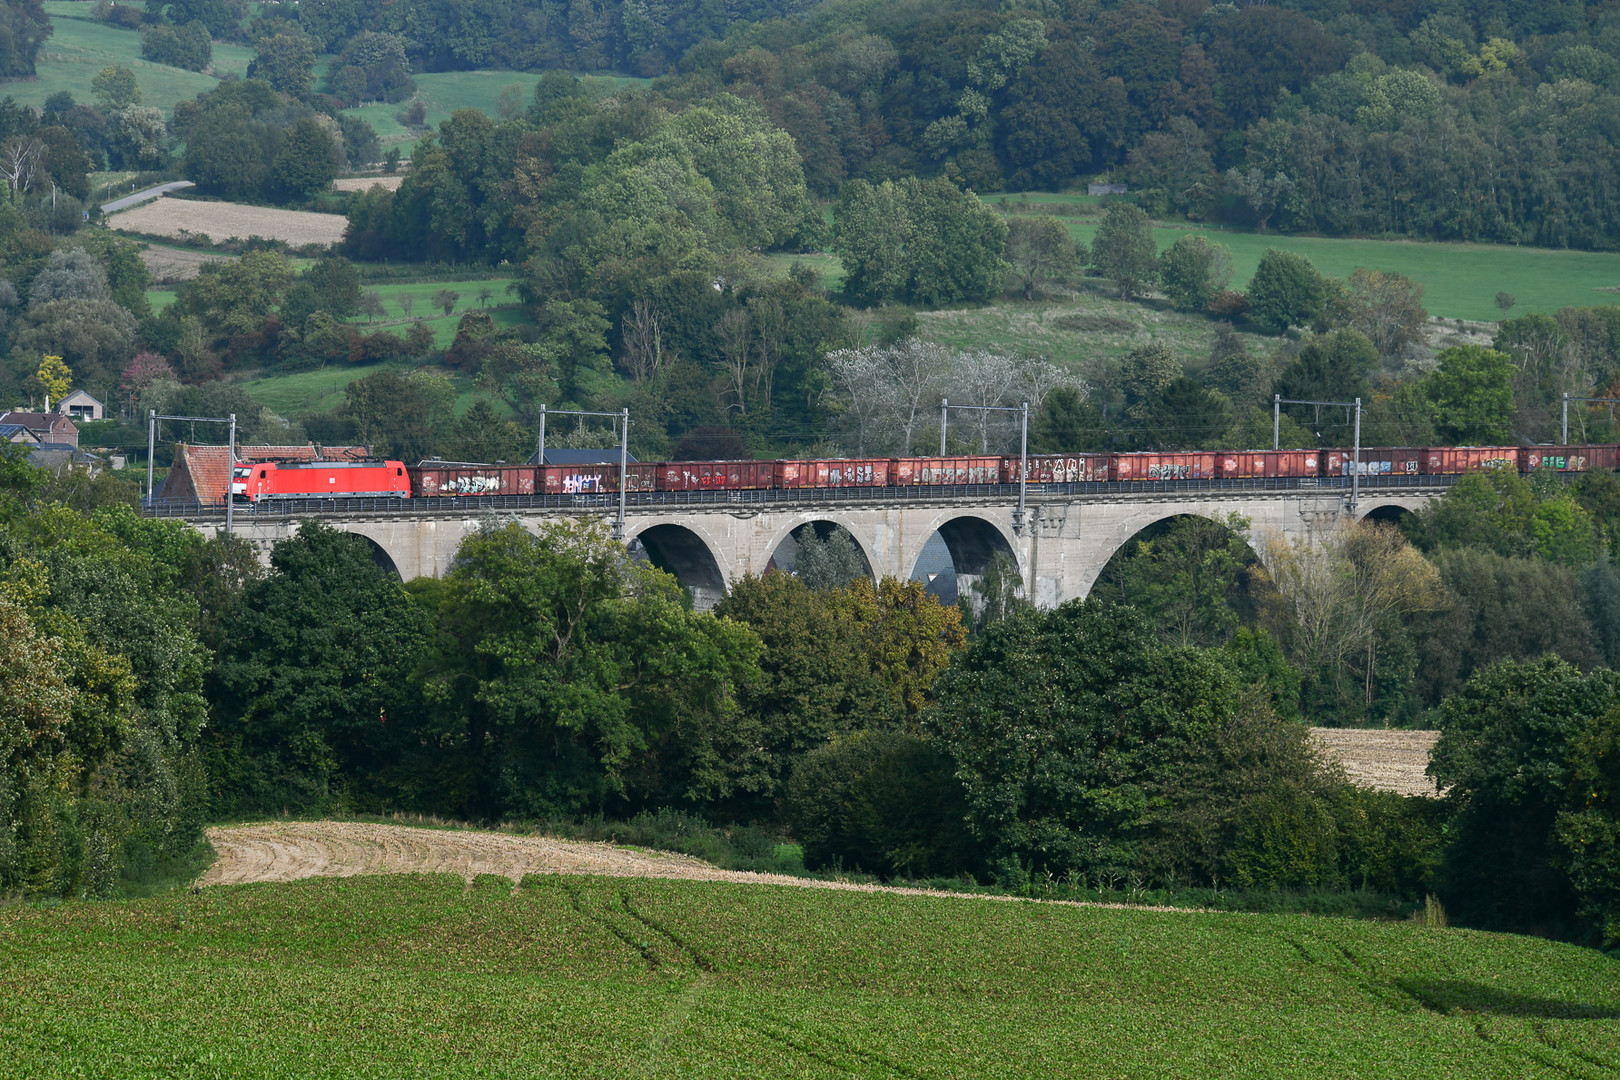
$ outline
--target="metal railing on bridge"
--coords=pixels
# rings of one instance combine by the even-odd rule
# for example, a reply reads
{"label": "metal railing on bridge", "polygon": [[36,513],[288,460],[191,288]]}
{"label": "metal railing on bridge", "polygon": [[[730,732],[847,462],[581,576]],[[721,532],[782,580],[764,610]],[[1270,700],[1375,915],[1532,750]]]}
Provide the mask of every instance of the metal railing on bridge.
{"label": "metal railing on bridge", "polygon": [[[374,516],[465,516],[469,514],[544,511],[605,514],[618,509],[618,492],[595,493],[417,498],[332,498],[271,500],[254,504],[238,503],[234,509],[239,523],[290,518]],[[627,492],[625,502],[629,508],[704,508],[856,506],[895,504],[977,504],[1018,500],[1018,484],[781,489]],[[1026,491],[1031,500],[1070,498],[1152,500],[1240,494],[1255,496],[1293,492],[1348,493],[1353,483],[1350,477],[1215,480],[1123,481],[1029,484]],[[1458,477],[1446,475],[1360,477],[1361,492],[1440,491],[1452,485]],[[142,508],[147,516],[196,520],[224,519],[225,504],[157,500]]]}

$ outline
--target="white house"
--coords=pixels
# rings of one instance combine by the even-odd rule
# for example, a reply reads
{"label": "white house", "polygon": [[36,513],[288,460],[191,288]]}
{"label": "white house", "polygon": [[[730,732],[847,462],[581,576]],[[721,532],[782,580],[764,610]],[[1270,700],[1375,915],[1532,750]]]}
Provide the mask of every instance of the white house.
{"label": "white house", "polygon": [[84,390],[73,390],[57,403],[55,412],[63,415],[70,416],[79,421],[98,421],[104,418],[104,404]]}

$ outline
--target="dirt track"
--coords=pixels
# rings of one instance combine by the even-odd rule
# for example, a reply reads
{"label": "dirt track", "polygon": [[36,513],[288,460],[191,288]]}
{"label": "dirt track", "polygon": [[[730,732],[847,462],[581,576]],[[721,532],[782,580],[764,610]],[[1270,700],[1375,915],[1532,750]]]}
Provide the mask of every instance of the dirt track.
{"label": "dirt track", "polygon": [[[608,845],[485,832],[348,822],[282,822],[278,823],[213,827],[206,831],[219,857],[198,882],[198,887],[297,880],[311,877],[403,873],[449,873],[471,880],[478,875],[496,875],[519,882],[525,874],[574,874],[714,881],[1002,901],[1020,900],[1014,896],[951,892],[724,870],[678,854],[635,851]],[[1121,908],[1127,905],[1052,900],[1047,903]],[[1193,909],[1130,905],[1133,910],[1189,911]]]}
{"label": "dirt track", "polygon": [[735,875],[682,855],[634,851],[599,843],[586,843],[496,833],[345,822],[289,822],[210,828],[207,833],[220,857],[201,879],[200,885],[293,880],[317,876],[350,876],[381,873],[451,873],[470,879],[479,875],[497,875],[518,881],[527,873],[567,873],[635,877],[665,877],[724,880],[734,877],[754,879],[761,875]]}

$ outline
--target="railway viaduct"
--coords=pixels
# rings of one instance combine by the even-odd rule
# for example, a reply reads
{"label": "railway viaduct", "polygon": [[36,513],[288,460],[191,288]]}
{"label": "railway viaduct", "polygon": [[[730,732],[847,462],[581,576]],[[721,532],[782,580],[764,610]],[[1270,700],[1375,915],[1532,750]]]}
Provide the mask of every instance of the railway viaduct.
{"label": "railway viaduct", "polygon": [[[626,507],[624,537],[634,553],[673,573],[690,591],[697,607],[711,607],[738,578],[762,573],[792,545],[791,535],[803,526],[842,526],[855,539],[873,577],[911,578],[936,533],[947,549],[963,590],[1001,553],[1015,559],[1029,597],[1047,608],[1087,594],[1113,555],[1140,530],[1167,518],[1190,514],[1224,522],[1234,513],[1249,519],[1251,543],[1261,550],[1264,537],[1304,538],[1355,518],[1387,518],[1420,508],[1440,491],[1412,480],[1403,486],[1365,486],[1353,511],[1345,488],[1327,480],[1322,487],[1285,490],[1205,489],[1095,492],[1029,487],[1025,528],[1014,529],[1017,488],[988,489],[978,497],[886,497],[884,492],[802,492],[789,501],[634,502]],[[514,506],[496,500],[487,506],[409,506],[353,511],[338,506],[306,513],[238,510],[234,531],[257,545],[265,558],[275,542],[294,535],[303,521],[315,519],[369,539],[403,579],[446,574],[462,539],[490,519],[515,520],[530,528],[563,514],[616,518],[618,507],[597,496],[568,505]],[[222,511],[184,515],[195,528],[210,534],[224,528]]]}

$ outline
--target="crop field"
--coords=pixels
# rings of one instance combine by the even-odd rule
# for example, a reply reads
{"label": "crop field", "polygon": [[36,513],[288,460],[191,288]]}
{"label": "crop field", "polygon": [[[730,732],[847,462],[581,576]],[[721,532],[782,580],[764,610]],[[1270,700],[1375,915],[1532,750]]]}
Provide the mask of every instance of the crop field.
{"label": "crop field", "polygon": [[786,1076],[1499,1077],[1611,1075],[1620,1065],[1620,964],[1593,951],[1527,938],[1316,918],[1122,910],[680,881],[528,876],[517,889],[506,879],[418,875],[216,887],[141,901],[0,909],[0,1074],[123,1076],[517,1077]]}
{"label": "crop field", "polygon": [[214,262],[229,261],[233,256],[146,242],[141,244],[140,255],[154,281],[164,285],[193,279],[204,265]]}
{"label": "crop field", "polygon": [[198,73],[152,63],[141,58],[139,32],[109,26],[89,19],[92,4],[75,0],[48,0],[44,5],[55,30],[38,55],[36,80],[8,82],[0,92],[38,109],[50,94],[64,90],[71,92],[77,102],[92,103],[91,80],[103,67],[121,64],[134,72],[145,103],[171,115],[175,103],[213,88],[224,74],[244,75],[254,52],[251,48],[215,42],[213,49],[213,74]]}
{"label": "crop field", "polygon": [[202,235],[217,243],[233,237],[244,240],[254,236],[282,240],[293,246],[339,243],[342,239],[348,221],[344,216],[222,202],[160,198],[109,216],[107,222],[111,229],[179,239]]}
{"label": "crop field", "polygon": [[337,178],[333,182],[333,189],[337,191],[365,191],[378,186],[391,190],[397,190],[403,181],[404,176],[397,174]]}

